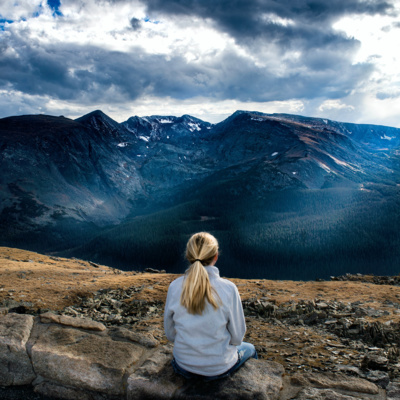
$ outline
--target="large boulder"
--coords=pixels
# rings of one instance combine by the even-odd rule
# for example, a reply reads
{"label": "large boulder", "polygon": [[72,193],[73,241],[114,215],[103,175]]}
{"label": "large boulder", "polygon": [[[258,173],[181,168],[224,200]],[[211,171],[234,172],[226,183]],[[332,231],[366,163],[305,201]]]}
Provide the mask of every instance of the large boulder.
{"label": "large boulder", "polygon": [[[124,394],[125,390],[123,383],[124,376],[138,361],[143,353],[143,348],[130,342],[115,341],[105,334],[97,334],[52,324],[41,328],[31,347],[31,356],[34,369],[37,374],[45,380],[64,386],[119,396]],[[37,390],[41,391],[39,384]]]}
{"label": "large boulder", "polygon": [[185,379],[174,373],[171,363],[172,357],[172,345],[168,345],[158,348],[144,363],[144,364],[128,377],[127,386],[127,400],[148,399],[172,399],[177,389],[185,384]]}
{"label": "large boulder", "polygon": [[11,314],[0,316],[0,384],[4,386],[33,384],[35,392],[54,398],[92,400],[190,399],[213,400],[224,399],[237,400],[241,399],[278,400],[282,386],[283,368],[280,364],[268,361],[251,359],[230,377],[206,383],[202,379],[186,380],[174,372],[171,363],[173,346],[170,344],[162,346],[151,334],[142,335],[124,328],[104,329],[102,325],[78,318],[66,318],[51,313],[34,318],[30,315]]}
{"label": "large boulder", "polygon": [[156,352],[137,370],[128,378],[127,400],[146,399],[162,400],[169,399],[192,400],[216,400],[220,399],[239,400],[273,400],[278,399],[282,385],[283,368],[281,364],[272,362],[250,359],[237,371],[230,377],[209,382],[198,379],[187,380],[175,374],[170,363],[172,357],[169,348],[163,347]]}
{"label": "large boulder", "polygon": [[30,336],[33,324],[33,317],[29,315],[21,315],[13,313],[8,314],[0,317],[0,385],[5,386],[30,384],[35,379],[35,374],[32,368],[31,362],[26,350],[26,344]]}

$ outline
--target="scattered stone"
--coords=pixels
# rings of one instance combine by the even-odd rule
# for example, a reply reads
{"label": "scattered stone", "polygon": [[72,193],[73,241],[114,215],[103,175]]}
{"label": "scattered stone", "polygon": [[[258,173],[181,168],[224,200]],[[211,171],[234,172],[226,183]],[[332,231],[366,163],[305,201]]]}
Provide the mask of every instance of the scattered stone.
{"label": "scattered stone", "polygon": [[399,400],[400,398],[400,382],[392,382],[388,385],[386,394],[387,396],[387,400]]}
{"label": "scattered stone", "polygon": [[62,314],[89,318],[102,323],[106,326],[132,326],[140,320],[158,314],[162,314],[163,310],[163,303],[159,301],[134,300],[135,294],[141,291],[145,286],[139,287],[131,287],[127,289],[102,289],[95,293],[93,298],[83,298],[81,304],[67,307],[63,310]]}
{"label": "scattered stone", "polygon": [[91,261],[88,261],[88,263],[92,266],[96,268],[100,268],[101,267],[97,264]]}
{"label": "scattered stone", "polygon": [[151,273],[157,273],[155,274],[162,273],[166,273],[166,271],[164,270],[160,270],[152,268],[146,268],[145,267],[144,272]]}
{"label": "scattered stone", "polygon": [[[314,330],[323,331],[336,335],[345,345],[337,344],[343,348],[348,348],[351,341],[359,343],[354,346],[358,353],[365,353],[368,347],[379,350],[389,361],[378,366],[366,363],[364,369],[379,369],[388,372],[392,378],[400,376],[400,368],[394,367],[399,360],[400,352],[396,345],[400,343],[400,323],[392,323],[370,322],[363,318],[367,315],[377,317],[383,316],[388,312],[368,307],[363,307],[360,301],[354,302],[350,304],[336,301],[325,301],[317,298],[310,301],[302,300],[296,303],[292,300],[278,306],[272,302],[261,301],[255,298],[242,301],[245,315],[252,318],[261,319],[271,324],[279,324],[283,327],[298,326],[310,326]],[[348,364],[348,360],[355,358],[359,364],[364,357],[346,353],[334,353],[334,349],[329,349],[333,352],[329,360],[324,363],[324,370],[332,370],[335,364]],[[293,360],[285,360],[290,362],[294,370]]]}
{"label": "scattered stone", "polygon": [[379,285],[393,285],[400,286],[400,276],[383,276],[365,275],[357,273],[358,274],[352,274],[348,273],[341,276],[336,277],[332,276],[330,277],[331,281],[356,281],[360,282],[371,283]]}
{"label": "scattered stone", "polygon": [[363,376],[371,382],[384,389],[386,389],[389,384],[390,380],[388,373],[387,373],[383,371],[379,371],[373,370],[374,371],[369,371]]}
{"label": "scattered stone", "polygon": [[365,376],[360,370],[358,367],[350,365],[337,365],[335,368],[336,371],[348,373],[355,376],[361,377]]}
{"label": "scattered stone", "polygon": [[362,369],[378,370],[383,371],[387,371],[388,369],[388,359],[385,357],[381,355],[372,353],[367,353],[362,361],[361,366]]}

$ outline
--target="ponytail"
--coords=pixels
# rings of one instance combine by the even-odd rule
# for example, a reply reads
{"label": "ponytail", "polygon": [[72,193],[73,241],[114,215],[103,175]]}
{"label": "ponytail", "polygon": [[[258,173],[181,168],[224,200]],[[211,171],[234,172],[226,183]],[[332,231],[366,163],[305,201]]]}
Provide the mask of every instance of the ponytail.
{"label": "ponytail", "polygon": [[183,285],[180,302],[191,314],[202,314],[206,305],[206,300],[212,305],[214,309],[218,309],[218,304],[213,294],[213,289],[210,282],[208,274],[202,264],[209,265],[218,253],[218,242],[213,236],[205,232],[201,232],[192,236],[187,244],[186,257],[192,263],[186,272],[186,276]]}

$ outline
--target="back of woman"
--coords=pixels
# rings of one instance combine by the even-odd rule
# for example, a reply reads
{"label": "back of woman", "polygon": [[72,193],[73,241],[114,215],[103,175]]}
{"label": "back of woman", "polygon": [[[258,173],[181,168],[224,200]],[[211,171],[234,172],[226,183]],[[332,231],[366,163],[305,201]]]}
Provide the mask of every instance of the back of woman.
{"label": "back of woman", "polygon": [[[236,369],[250,357],[257,358],[254,346],[242,342],[246,329],[242,306],[237,288],[233,283],[225,279],[220,278],[218,269],[214,266],[218,258],[218,242],[211,234],[201,232],[192,236],[187,245],[186,257],[191,264],[185,275],[172,282],[168,291],[164,319],[164,325],[167,338],[174,343],[174,355],[173,366],[177,372],[188,378],[199,375],[211,379],[222,377]],[[246,351],[237,347],[245,347]]]}

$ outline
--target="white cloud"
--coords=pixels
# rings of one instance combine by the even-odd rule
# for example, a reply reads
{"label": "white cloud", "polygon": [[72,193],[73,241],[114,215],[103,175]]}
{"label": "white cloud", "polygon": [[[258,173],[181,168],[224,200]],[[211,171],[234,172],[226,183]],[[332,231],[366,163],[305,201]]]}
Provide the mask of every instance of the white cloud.
{"label": "white cloud", "polygon": [[[276,113],[290,113],[361,122],[388,121],[394,125],[400,125],[398,93],[400,93],[400,58],[393,45],[400,42],[400,29],[396,27],[396,15],[353,16],[343,18],[334,25],[338,36],[328,34],[331,27],[327,27],[327,36],[316,38],[312,30],[308,31],[303,20],[296,21],[296,14],[280,15],[272,11],[260,12],[258,20],[270,29],[269,33],[277,35],[274,40],[267,40],[264,30],[254,31],[259,34],[254,40],[243,34],[246,40],[240,40],[236,26],[221,30],[222,23],[228,23],[221,14],[219,24],[211,18],[202,18],[200,14],[162,14],[147,16],[146,3],[141,1],[69,0],[62,1],[59,10],[63,16],[55,15],[45,0],[2,0],[1,18],[15,21],[0,32],[0,38],[5,44],[2,55],[13,62],[19,69],[13,76],[10,71],[13,67],[2,69],[0,58],[1,116],[42,112],[77,117],[98,107],[118,121],[122,121],[133,115],[168,114],[190,114],[211,122],[217,122],[238,109]],[[23,84],[17,85],[18,73],[27,88],[24,94]],[[57,82],[65,87],[64,93],[57,87]],[[318,21],[313,21],[313,28],[319,28]],[[38,69],[29,76],[29,68]],[[305,36],[300,39],[295,35],[299,32]],[[132,19],[137,22],[132,29]],[[371,64],[376,70],[371,74]]]}
{"label": "white cloud", "polygon": [[29,18],[40,11],[41,6],[46,6],[46,2],[42,0],[2,0],[1,2],[0,17],[10,21],[19,20],[23,18]]}
{"label": "white cloud", "polygon": [[399,113],[400,107],[400,97],[381,99],[376,98],[373,94],[368,94],[363,97],[361,102],[360,109],[360,113],[357,117],[357,120],[354,122],[364,123],[368,121],[370,123],[389,126],[400,127]]}
{"label": "white cloud", "polygon": [[354,58],[353,63],[366,62],[373,64],[375,69],[369,80],[357,89],[353,96],[357,101],[356,106],[355,121],[400,126],[399,110],[400,106],[400,55],[396,47],[400,40],[400,30],[397,26],[400,13],[400,2],[394,2],[395,8],[391,15],[381,16],[349,16],[340,20],[333,26],[360,41],[360,47]]}
{"label": "white cloud", "polygon": [[[395,15],[391,16],[349,16],[342,19],[333,26],[338,30],[344,31],[347,35],[360,41],[360,46],[358,51],[355,55],[353,62],[357,63],[366,61],[375,63],[381,72],[390,74],[394,73],[398,75],[399,71],[400,54],[394,48],[395,44],[400,42],[400,29],[385,29],[389,26],[398,21],[398,17]],[[397,13],[400,13],[400,4],[397,4]]]}
{"label": "white cloud", "polygon": [[339,100],[326,100],[320,105],[318,109],[323,112],[325,111],[336,110],[354,110],[354,106],[346,104]]}

